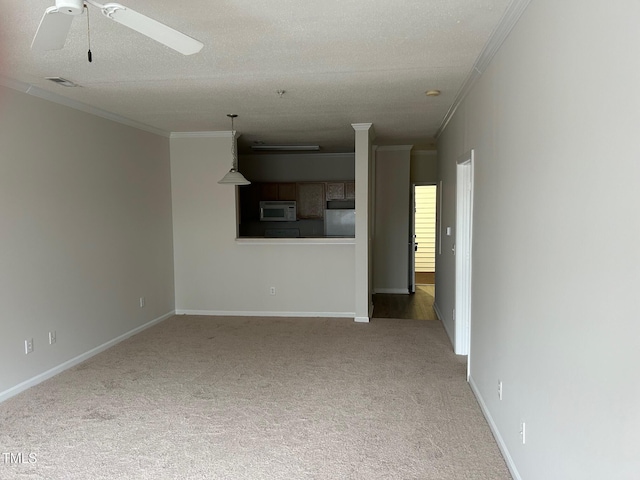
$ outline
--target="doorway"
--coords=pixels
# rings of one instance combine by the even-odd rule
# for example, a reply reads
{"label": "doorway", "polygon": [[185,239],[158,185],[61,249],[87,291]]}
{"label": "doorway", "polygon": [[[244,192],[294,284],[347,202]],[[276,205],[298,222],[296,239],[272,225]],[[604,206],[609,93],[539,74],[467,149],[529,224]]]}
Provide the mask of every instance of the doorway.
{"label": "doorway", "polygon": [[433,184],[412,184],[410,188],[408,246],[409,255],[408,276],[408,291],[401,293],[377,292],[374,296],[374,305],[373,318],[393,318],[404,319],[437,320],[438,318],[433,307],[435,300],[435,266],[436,244],[436,209],[438,186]]}
{"label": "doorway", "polygon": [[408,245],[409,257],[408,273],[409,295],[397,293],[375,293],[374,298],[374,307],[373,318],[379,318],[412,319],[417,320],[439,320],[433,307],[435,300],[436,209],[437,185],[412,185],[410,189]]}
{"label": "doorway", "polygon": [[436,234],[436,219],[437,185],[414,185],[414,207],[413,211],[414,239],[414,261],[413,267],[415,282],[415,286],[426,285],[435,285]]}

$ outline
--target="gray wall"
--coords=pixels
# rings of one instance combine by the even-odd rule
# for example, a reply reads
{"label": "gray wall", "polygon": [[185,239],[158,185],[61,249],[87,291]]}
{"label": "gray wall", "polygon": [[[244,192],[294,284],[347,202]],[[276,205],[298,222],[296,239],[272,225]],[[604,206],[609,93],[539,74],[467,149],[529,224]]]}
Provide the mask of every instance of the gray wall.
{"label": "gray wall", "polygon": [[412,150],[410,160],[410,182],[416,184],[436,184],[438,180],[438,171],[437,150]]}
{"label": "gray wall", "polygon": [[[636,479],[640,470],[638,431],[640,424],[640,388],[636,378],[640,361],[637,292],[640,281],[640,214],[640,165],[637,141],[640,118],[640,29],[640,1],[626,0],[610,3],[598,2],[533,0],[513,31],[438,140],[440,175],[444,183],[443,224],[455,225],[455,160],[470,148],[476,150],[473,247],[473,279],[471,345],[471,382],[518,479]],[[449,238],[437,263],[437,303],[445,316],[450,316],[454,300],[453,262]],[[527,442],[523,446],[519,433],[521,420],[527,423]],[[498,400],[497,380],[504,381],[503,401]]]}
{"label": "gray wall", "polygon": [[[333,316],[353,317],[354,313],[354,284],[355,240],[349,239],[339,245],[329,239],[256,239],[236,240],[235,187],[230,185],[221,185],[216,182],[229,170],[231,138],[218,137],[184,138],[171,138],[171,160],[173,207],[176,308],[178,312],[220,315]],[[270,295],[271,286],[276,288],[276,295]]]}
{"label": "gray wall", "polygon": [[[0,87],[0,261],[0,331],[0,400],[18,385],[174,310],[169,140],[164,138],[24,94],[4,87]],[[28,355],[24,354],[24,340],[34,339],[34,352]],[[49,330],[57,330],[57,344],[48,345]],[[139,308],[140,296],[146,297],[146,307]]]}
{"label": "gray wall", "polygon": [[409,254],[408,249],[410,213],[410,156],[411,146],[385,146],[376,148],[375,185],[375,227],[373,247],[374,255],[373,264],[374,275],[373,280],[374,292],[381,293],[409,293],[408,285],[409,281]]}
{"label": "gray wall", "polygon": [[247,179],[256,182],[285,182],[308,181],[332,181],[355,180],[355,153],[334,154],[312,153],[307,154],[291,153],[284,154],[241,155],[238,162],[240,170]]}

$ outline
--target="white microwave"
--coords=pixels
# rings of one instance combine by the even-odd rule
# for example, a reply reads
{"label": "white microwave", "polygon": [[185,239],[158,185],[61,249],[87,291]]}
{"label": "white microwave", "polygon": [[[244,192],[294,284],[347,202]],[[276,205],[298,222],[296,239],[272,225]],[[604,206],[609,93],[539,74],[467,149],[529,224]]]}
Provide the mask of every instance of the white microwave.
{"label": "white microwave", "polygon": [[260,201],[260,221],[296,221],[296,201]]}

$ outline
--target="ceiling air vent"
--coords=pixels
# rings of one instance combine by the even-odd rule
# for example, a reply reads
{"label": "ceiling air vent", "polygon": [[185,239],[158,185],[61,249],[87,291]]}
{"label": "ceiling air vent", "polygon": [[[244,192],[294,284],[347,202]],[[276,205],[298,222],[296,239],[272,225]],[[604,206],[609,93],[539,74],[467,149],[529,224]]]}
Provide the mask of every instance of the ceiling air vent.
{"label": "ceiling air vent", "polygon": [[74,87],[78,86],[77,84],[71,81],[61,77],[46,77],[46,79],[53,82],[65,87]]}

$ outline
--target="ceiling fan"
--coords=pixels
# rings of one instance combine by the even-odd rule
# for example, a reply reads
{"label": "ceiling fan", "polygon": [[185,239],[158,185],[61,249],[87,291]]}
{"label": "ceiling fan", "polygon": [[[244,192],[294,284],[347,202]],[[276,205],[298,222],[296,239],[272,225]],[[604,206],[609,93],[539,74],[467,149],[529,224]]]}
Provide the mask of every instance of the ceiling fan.
{"label": "ceiling fan", "polygon": [[105,16],[185,55],[190,55],[198,52],[204,47],[202,43],[168,26],[117,3],[100,4],[93,0],[56,0],[55,5],[46,9],[30,48],[37,50],[55,50],[63,48],[74,16],[83,14],[85,6],[89,4],[100,9]]}

